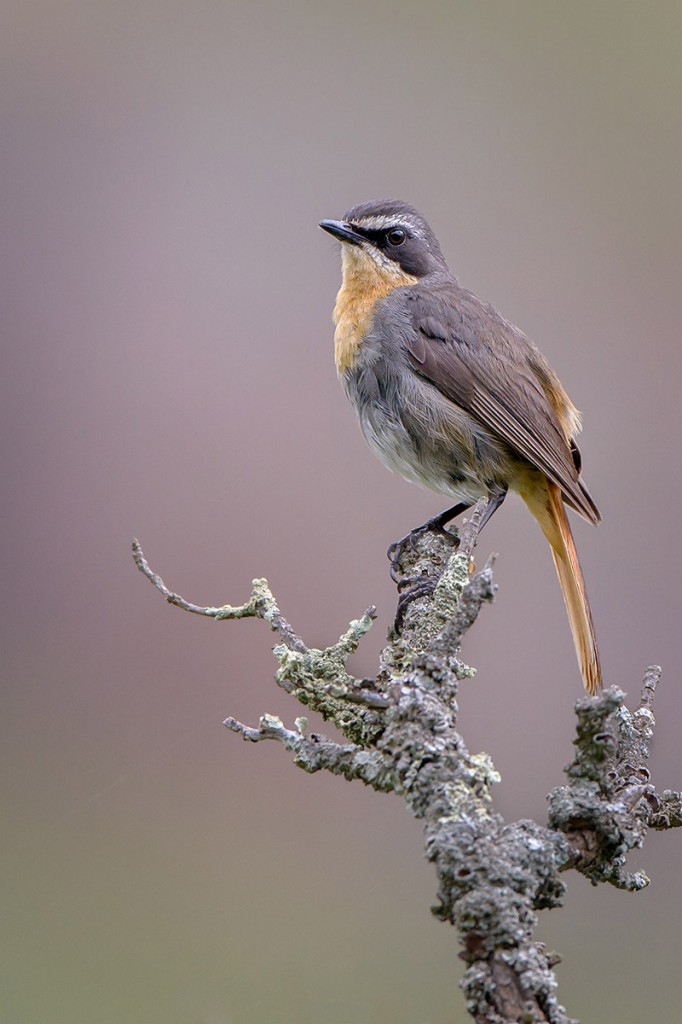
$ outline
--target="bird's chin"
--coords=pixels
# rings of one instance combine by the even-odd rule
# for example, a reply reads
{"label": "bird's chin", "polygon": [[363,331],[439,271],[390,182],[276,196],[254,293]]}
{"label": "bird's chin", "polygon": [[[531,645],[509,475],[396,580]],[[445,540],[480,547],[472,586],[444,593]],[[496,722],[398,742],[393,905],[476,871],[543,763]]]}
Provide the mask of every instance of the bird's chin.
{"label": "bird's chin", "polygon": [[342,269],[345,276],[361,275],[365,279],[369,278],[383,282],[391,288],[415,283],[416,279],[404,272],[399,264],[385,256],[369,244],[358,245],[344,243],[341,250],[342,254]]}

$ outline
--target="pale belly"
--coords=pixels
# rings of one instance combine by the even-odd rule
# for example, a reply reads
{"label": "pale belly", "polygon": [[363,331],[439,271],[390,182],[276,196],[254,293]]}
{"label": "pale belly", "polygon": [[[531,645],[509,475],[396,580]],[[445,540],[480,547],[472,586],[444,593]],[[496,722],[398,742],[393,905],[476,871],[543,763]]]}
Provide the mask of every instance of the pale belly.
{"label": "pale belly", "polygon": [[451,498],[458,502],[473,504],[481,497],[488,494],[489,488],[481,479],[470,455],[465,446],[454,441],[416,446],[404,426],[376,409],[368,410],[358,410],[360,426],[367,444],[379,460],[392,471],[409,481]]}

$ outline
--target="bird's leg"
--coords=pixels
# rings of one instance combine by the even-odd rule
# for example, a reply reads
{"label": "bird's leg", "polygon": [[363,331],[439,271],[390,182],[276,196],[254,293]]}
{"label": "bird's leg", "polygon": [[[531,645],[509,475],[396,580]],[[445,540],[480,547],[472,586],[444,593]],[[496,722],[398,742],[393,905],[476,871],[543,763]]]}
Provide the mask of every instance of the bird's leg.
{"label": "bird's leg", "polygon": [[492,516],[502,504],[506,497],[508,492],[508,487],[505,485],[492,485],[489,490],[488,499],[488,504],[482,517],[480,525],[478,529],[479,534]]}
{"label": "bird's leg", "polygon": [[456,538],[450,532],[445,530],[445,525],[471,507],[471,503],[461,502],[451,507],[412,530],[404,537],[390,545],[387,551],[387,556],[390,562],[390,575],[393,582],[397,583],[401,581],[398,570],[399,561],[403,553],[408,546],[413,547],[416,539],[425,533],[430,532],[439,533],[456,542]]}

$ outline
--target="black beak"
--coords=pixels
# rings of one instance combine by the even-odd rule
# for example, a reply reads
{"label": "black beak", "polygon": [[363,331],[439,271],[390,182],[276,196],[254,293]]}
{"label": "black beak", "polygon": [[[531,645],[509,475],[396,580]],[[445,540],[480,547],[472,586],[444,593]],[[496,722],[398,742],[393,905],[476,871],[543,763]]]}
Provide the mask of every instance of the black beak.
{"label": "black beak", "polygon": [[343,221],[327,220],[322,220],[319,225],[323,229],[341,241],[355,245],[359,245],[367,239],[351,225]]}

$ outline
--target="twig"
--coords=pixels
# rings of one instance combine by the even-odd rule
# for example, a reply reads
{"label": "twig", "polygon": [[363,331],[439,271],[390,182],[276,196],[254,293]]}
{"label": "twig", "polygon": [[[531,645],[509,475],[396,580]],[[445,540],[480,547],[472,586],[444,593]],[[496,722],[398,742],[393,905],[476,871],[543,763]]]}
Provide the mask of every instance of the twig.
{"label": "twig", "polygon": [[217,617],[218,609],[213,607],[199,606],[187,601],[179,595],[169,590],[160,575],[154,573],[144,555],[139,541],[135,538],[132,545],[133,558],[138,568],[165,598],[167,602],[191,613],[211,617]]}
{"label": "twig", "polygon": [[465,557],[472,558],[474,549],[477,543],[482,521],[490,500],[486,497],[482,497],[474,506],[469,516],[464,519],[459,531],[459,545],[458,552]]}
{"label": "twig", "polygon": [[225,718],[223,725],[252,743],[264,740],[275,740],[282,743],[288,750],[298,750],[303,739],[301,731],[286,730],[280,718],[270,715],[263,715],[260,720],[258,728],[249,727],[232,717]]}
{"label": "twig", "polygon": [[161,577],[152,570],[145,556],[138,540],[134,539],[132,544],[133,558],[139,570],[146,576],[169,603],[191,613],[213,618],[217,621],[247,617],[259,617],[269,622],[273,630],[278,633],[289,649],[306,652],[307,648],[301,639],[282,615],[265,579],[253,579],[252,584],[252,592],[248,601],[241,605],[233,606],[228,604],[221,606],[199,606],[188,601],[168,588]]}
{"label": "twig", "polygon": [[370,628],[376,616],[376,608],[371,605],[359,619],[354,619],[335,643],[323,650],[308,648],[282,615],[266,580],[262,578],[252,580],[252,592],[248,601],[241,605],[199,606],[170,591],[160,576],[151,569],[139,542],[136,538],[132,546],[134,561],[138,568],[168,602],[186,611],[219,620],[255,617],[265,620],[283,641],[273,649],[280,666],[275,678],[279,686],[326,719],[331,720],[352,740],[366,742],[383,729],[382,714],[391,701],[373,680],[370,688],[347,672],[346,662]]}

